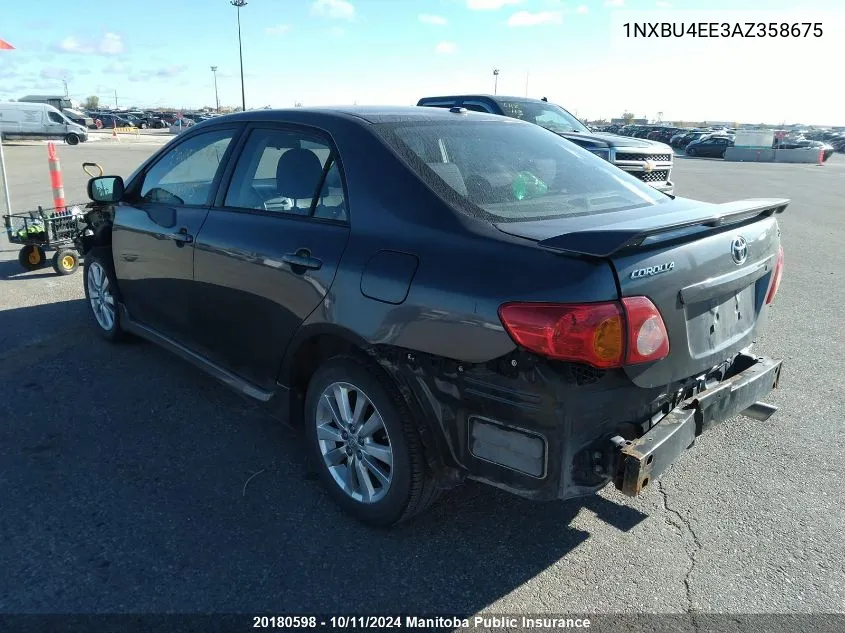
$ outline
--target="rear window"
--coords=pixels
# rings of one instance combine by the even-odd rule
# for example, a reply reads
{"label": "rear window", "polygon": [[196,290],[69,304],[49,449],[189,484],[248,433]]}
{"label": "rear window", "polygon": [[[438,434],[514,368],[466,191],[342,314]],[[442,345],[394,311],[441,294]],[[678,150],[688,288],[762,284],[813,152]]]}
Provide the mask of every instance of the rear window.
{"label": "rear window", "polygon": [[404,123],[377,126],[381,135],[421,179],[457,210],[497,222],[512,222],[606,213],[641,207],[645,208],[668,201],[668,197],[588,151],[541,127],[506,121],[474,121],[463,118],[450,123],[432,122]]}

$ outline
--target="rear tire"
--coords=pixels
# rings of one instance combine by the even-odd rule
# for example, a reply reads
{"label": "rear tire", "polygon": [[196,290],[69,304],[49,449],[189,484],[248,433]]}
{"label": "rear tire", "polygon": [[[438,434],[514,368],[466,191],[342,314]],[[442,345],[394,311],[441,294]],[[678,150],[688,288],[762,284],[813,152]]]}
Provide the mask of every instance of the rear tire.
{"label": "rear tire", "polygon": [[61,249],[52,257],[52,265],[57,274],[62,275],[69,275],[74,273],[77,271],[79,264],[79,256],[76,250],[70,249]]}
{"label": "rear tire", "polygon": [[80,140],[79,136],[74,133],[70,133],[66,135],[65,140],[68,145],[75,145],[79,144]]}
{"label": "rear tire", "polygon": [[30,271],[36,270],[43,267],[46,263],[46,253],[42,247],[28,245],[21,248],[19,252],[18,260],[20,264],[25,270]]}
{"label": "rear tire", "polygon": [[116,277],[114,272],[110,248],[94,248],[86,254],[83,268],[84,272],[84,288],[91,318],[100,336],[111,342],[117,342],[126,339],[126,332],[121,328],[119,320],[119,291]]}
{"label": "rear tire", "polygon": [[421,513],[436,500],[440,492],[426,468],[424,451],[416,423],[407,405],[395,386],[381,370],[353,356],[339,356],[329,360],[318,369],[310,381],[305,400],[305,435],[308,451],[313,460],[320,478],[336,502],[347,512],[366,524],[381,527],[393,525]]}

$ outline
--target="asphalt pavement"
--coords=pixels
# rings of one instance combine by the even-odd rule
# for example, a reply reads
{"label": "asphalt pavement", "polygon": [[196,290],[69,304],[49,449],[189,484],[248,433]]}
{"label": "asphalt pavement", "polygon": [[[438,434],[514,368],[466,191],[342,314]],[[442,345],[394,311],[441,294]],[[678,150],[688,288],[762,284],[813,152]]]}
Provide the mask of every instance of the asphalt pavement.
{"label": "asphalt pavement", "polygon": [[[839,477],[845,468],[841,413],[845,405],[845,246],[845,157],[836,154],[825,166],[744,164],[678,158],[675,177],[679,195],[717,202],[750,197],[787,197],[793,201],[781,219],[786,257],[784,281],[757,351],[785,359],[781,387],[769,400],[781,408],[767,423],[736,417],[706,434],[643,496],[632,501],[611,490],[580,502],[531,503],[479,484],[468,484],[443,498],[428,515],[388,532],[365,528],[341,513],[306,470],[301,444],[285,424],[165,351],[143,342],[114,347],[97,338],[88,322],[80,273],[60,278],[49,269],[26,273],[17,264],[17,248],[0,241],[0,612],[315,612],[556,613],[647,612],[808,613],[845,611],[845,510]],[[156,148],[152,143],[103,141],[59,148],[68,202],[86,199],[82,161],[97,161],[110,173],[127,175]],[[5,147],[13,202],[17,211],[51,204],[46,149],[41,143]]]}

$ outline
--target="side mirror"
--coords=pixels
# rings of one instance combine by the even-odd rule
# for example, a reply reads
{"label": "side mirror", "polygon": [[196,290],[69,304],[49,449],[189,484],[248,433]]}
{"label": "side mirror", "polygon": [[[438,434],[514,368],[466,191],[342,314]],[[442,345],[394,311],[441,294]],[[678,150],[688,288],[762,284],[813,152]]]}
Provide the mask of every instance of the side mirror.
{"label": "side mirror", "polygon": [[123,179],[119,176],[103,176],[92,178],[88,181],[87,192],[90,199],[95,202],[104,203],[114,203],[118,202],[123,198],[124,192],[124,184]]}

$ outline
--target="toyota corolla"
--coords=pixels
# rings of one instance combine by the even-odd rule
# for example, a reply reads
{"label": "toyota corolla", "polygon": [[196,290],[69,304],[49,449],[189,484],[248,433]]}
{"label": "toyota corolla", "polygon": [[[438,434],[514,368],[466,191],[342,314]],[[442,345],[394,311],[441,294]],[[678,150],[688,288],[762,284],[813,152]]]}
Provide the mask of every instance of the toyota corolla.
{"label": "toyota corolla", "polygon": [[305,447],[328,491],[346,510],[369,524],[390,525],[420,513],[443,491],[469,477],[532,499],[563,499],[590,494],[611,483],[630,496],[641,493],[709,427],[740,414],[765,421],[776,409],[761,401],[778,383],[782,363],[751,351],[777,293],[784,265],[778,220],[789,200],[760,199],[714,204],[667,196],[569,141],[536,125],[493,115],[426,108],[305,109],[249,111],[196,124],[162,148],[126,180],[110,175],[90,180],[87,227],[78,245],[85,257],[84,285],[94,328],[110,342],[137,335],[172,350],[233,388],[260,401],[276,403],[303,432]]}

